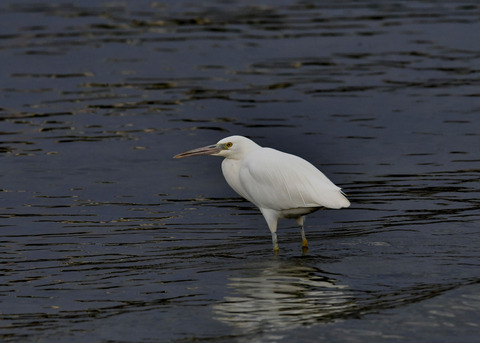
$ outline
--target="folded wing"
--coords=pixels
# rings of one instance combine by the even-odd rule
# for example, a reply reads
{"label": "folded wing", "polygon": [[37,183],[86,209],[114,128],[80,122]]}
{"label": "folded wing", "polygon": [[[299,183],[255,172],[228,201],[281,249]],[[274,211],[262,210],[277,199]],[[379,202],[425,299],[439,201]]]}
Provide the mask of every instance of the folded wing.
{"label": "folded wing", "polygon": [[324,207],[337,209],[350,206],[349,202],[338,187],[321,172],[307,161],[299,157],[268,148],[261,148],[250,153],[242,162],[239,173],[239,180],[245,193],[245,197],[259,207],[277,210],[284,210],[305,207]]}

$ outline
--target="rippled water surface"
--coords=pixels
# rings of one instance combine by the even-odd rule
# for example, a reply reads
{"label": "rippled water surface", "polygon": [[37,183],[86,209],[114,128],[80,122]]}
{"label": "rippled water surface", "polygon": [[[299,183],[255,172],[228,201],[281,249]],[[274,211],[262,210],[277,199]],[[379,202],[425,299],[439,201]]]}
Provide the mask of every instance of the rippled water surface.
{"label": "rippled water surface", "polygon": [[[6,1],[0,4],[0,246],[0,337],[3,342],[233,342],[373,342],[378,341],[475,342],[480,330],[480,189],[480,62],[480,5],[472,1],[178,1]],[[232,192],[221,175],[219,158],[209,157],[173,160],[171,156],[188,149],[211,144],[231,134],[247,135],[262,145],[300,155],[316,165],[347,193],[353,205],[349,209],[319,211],[309,216],[305,227],[311,250],[302,254],[300,234],[293,221],[279,221],[280,254],[272,254],[270,233],[258,210]]]}

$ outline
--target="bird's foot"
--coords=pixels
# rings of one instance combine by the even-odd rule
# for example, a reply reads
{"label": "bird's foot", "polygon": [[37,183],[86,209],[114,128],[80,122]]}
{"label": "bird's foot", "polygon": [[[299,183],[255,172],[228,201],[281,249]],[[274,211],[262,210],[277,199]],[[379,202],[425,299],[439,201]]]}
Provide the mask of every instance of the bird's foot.
{"label": "bird's foot", "polygon": [[304,236],[302,239],[302,247],[307,248],[308,248],[308,242],[306,238]]}
{"label": "bird's foot", "polygon": [[303,253],[307,253],[308,251],[308,242],[304,237],[302,240],[302,251]]}

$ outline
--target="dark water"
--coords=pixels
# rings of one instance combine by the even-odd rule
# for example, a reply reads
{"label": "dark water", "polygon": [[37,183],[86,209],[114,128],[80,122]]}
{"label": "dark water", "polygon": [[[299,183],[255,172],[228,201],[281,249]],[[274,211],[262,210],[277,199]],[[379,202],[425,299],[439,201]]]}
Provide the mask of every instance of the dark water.
{"label": "dark water", "polygon": [[[473,1],[243,1],[111,1],[8,1],[0,4],[0,183],[1,270],[0,293],[0,337],[3,342],[232,342],[372,342],[376,341],[475,342],[480,330],[480,189],[480,87],[480,5]],[[314,163],[348,194],[352,204],[350,209],[321,211],[309,216],[306,229],[311,249],[302,255],[300,235],[293,221],[281,221],[279,231],[280,255],[272,255],[269,230],[258,211],[231,191],[221,176],[220,159],[211,157],[172,160],[173,155],[188,149],[213,143],[230,134],[248,135],[260,144],[297,154]]]}

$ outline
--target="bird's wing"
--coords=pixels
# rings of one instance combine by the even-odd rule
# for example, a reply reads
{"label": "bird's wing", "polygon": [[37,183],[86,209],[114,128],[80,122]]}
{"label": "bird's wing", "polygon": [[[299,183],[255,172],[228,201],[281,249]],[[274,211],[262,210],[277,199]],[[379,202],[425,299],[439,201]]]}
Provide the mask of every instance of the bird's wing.
{"label": "bird's wing", "polygon": [[239,178],[248,199],[259,207],[277,210],[283,210],[304,207],[317,207],[340,208],[349,206],[349,202],[342,193],[340,188],[335,185],[320,171],[307,161],[299,157],[268,148],[264,148],[253,151],[245,157],[240,168]]}

